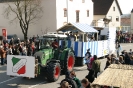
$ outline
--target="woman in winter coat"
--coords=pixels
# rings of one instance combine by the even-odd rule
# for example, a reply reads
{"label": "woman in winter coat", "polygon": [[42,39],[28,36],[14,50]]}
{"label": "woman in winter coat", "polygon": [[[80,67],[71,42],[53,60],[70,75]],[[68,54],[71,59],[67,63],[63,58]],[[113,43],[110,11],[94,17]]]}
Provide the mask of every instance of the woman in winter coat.
{"label": "woman in winter coat", "polygon": [[90,57],[90,62],[88,66],[88,70],[92,69],[92,64],[94,60],[94,57],[92,57],[91,59]]}
{"label": "woman in winter coat", "polygon": [[95,78],[97,78],[97,75],[99,71],[100,73],[100,69],[101,63],[98,59],[96,55],[94,55],[94,60],[92,64],[92,69],[94,70],[95,74]]}
{"label": "woman in winter coat", "polygon": [[90,83],[92,83],[94,81],[95,77],[94,75],[95,73],[93,69],[90,69],[88,75],[84,78],[87,78]]}

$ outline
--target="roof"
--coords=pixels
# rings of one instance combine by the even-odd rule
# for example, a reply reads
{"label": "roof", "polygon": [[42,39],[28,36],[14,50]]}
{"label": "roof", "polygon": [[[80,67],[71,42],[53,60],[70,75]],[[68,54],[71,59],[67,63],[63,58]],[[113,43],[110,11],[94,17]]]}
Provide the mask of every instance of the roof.
{"label": "roof", "polygon": [[[93,0],[94,4],[94,15],[106,15],[108,12],[114,1],[114,0]],[[115,0],[119,10],[121,15],[122,15],[122,13],[121,9],[117,0]]]}
{"label": "roof", "polygon": [[118,64],[120,65],[116,64],[112,64],[112,65],[108,67],[110,68],[108,68],[95,80],[94,81],[92,84],[95,85],[103,85],[116,87],[123,88],[133,88],[133,84],[132,86],[133,82],[133,73],[132,75],[133,71],[133,66],[129,65],[124,65]]}
{"label": "roof", "polygon": [[78,23],[69,23],[65,25],[57,30],[57,31],[68,32],[66,31],[78,32],[89,33],[90,32],[94,33],[98,32],[98,31],[89,25],[88,24]]}
{"label": "roof", "polygon": [[45,34],[41,36],[46,37],[59,37],[64,38],[68,36],[64,34],[65,35],[61,34]]}
{"label": "roof", "polygon": [[121,26],[131,26],[131,19],[129,18],[121,18]]}
{"label": "roof", "polygon": [[131,18],[131,14],[124,14],[120,16],[122,17],[120,18]]}

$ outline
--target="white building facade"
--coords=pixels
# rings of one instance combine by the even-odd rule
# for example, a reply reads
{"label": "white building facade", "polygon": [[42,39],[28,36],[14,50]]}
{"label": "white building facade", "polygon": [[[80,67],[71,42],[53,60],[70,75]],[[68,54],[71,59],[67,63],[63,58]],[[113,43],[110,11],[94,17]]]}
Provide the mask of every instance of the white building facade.
{"label": "white building facade", "polygon": [[103,20],[103,18],[107,18],[111,20],[109,24],[109,27],[116,27],[114,28],[120,27],[121,20],[121,16],[122,14],[121,9],[117,0],[110,0],[110,2],[106,0],[104,0],[97,2],[95,2],[99,0],[96,0],[94,2],[94,9],[95,7],[94,16],[94,21],[93,22],[94,26],[103,27],[105,26]]}
{"label": "white building facade", "polygon": [[[30,25],[28,35],[28,37],[32,37],[34,35],[41,35],[47,32],[55,32],[58,28],[62,27],[65,23],[73,22],[86,23],[90,25],[91,25],[93,18],[93,4],[92,0],[42,0],[42,1],[43,15],[41,19],[39,20],[34,24]],[[11,15],[10,18],[11,19],[8,19],[4,18],[3,14],[4,10],[6,7],[5,3],[0,3],[0,20],[0,29],[4,28],[7,29],[7,34],[16,34],[19,36],[17,37],[23,38],[23,35],[20,27],[18,22],[14,22],[13,24],[9,24],[9,21],[15,16]],[[1,33],[2,31],[0,33]]]}
{"label": "white building facade", "polygon": [[121,14],[117,4],[115,0],[114,1],[107,14],[106,17],[107,18],[111,19],[111,22],[109,24],[110,27],[120,27],[121,19]]}

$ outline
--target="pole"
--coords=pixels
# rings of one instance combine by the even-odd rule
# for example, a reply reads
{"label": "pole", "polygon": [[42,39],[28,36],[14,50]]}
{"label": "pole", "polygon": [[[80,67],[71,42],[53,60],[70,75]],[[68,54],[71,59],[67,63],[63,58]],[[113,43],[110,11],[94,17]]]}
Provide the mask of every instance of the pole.
{"label": "pole", "polygon": [[67,12],[67,24],[68,22],[68,0],[66,0],[66,4]]}
{"label": "pole", "polygon": [[98,31],[97,33],[97,42],[98,40]]}

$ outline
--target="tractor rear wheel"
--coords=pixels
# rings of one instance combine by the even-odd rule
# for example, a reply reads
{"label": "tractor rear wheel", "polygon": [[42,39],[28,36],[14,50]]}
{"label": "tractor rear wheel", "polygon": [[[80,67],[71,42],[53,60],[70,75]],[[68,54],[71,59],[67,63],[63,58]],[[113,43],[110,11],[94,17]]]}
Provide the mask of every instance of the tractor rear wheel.
{"label": "tractor rear wheel", "polygon": [[61,71],[60,64],[58,63],[50,63],[47,68],[47,80],[51,82],[54,82],[58,80],[60,76]]}
{"label": "tractor rear wheel", "polygon": [[75,58],[73,53],[69,54],[68,52],[67,55],[64,61],[64,67],[63,71],[64,73],[68,71],[70,71],[68,72],[72,71],[75,63]]}

